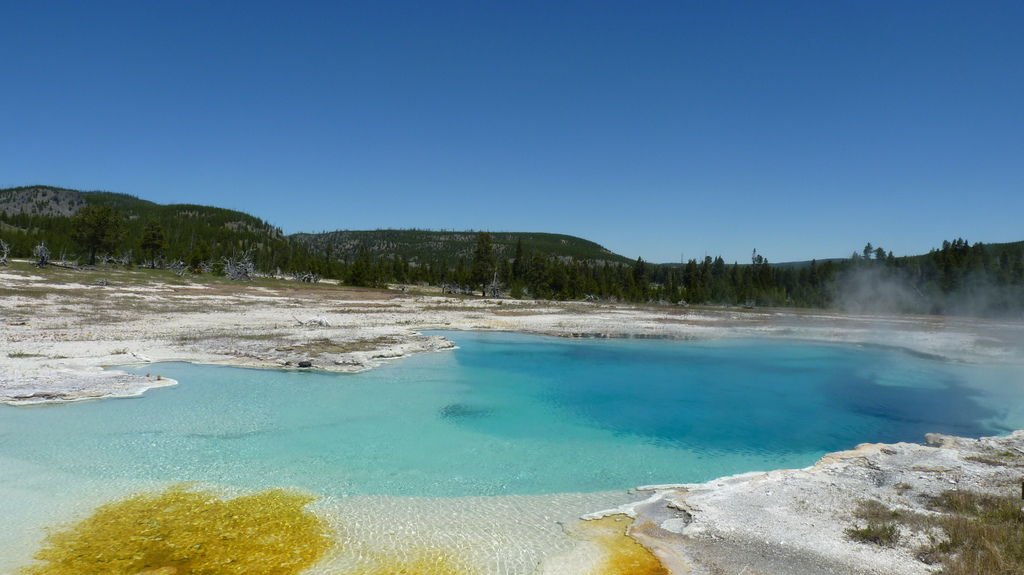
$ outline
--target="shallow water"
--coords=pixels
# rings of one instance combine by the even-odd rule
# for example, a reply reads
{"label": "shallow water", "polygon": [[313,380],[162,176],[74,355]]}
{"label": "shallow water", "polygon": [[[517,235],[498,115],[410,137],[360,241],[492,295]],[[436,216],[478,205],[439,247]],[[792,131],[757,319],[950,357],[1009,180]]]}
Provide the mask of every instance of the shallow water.
{"label": "shallow water", "polygon": [[[642,484],[692,482],[744,471],[809,465],[824,453],[868,441],[920,441],[926,431],[981,436],[1024,426],[1021,398],[1024,380],[1020,366],[984,366],[948,363],[895,350],[772,340],[728,340],[707,342],[568,340],[511,334],[447,332],[461,349],[403,359],[369,373],[346,375],[255,370],[182,364],[160,364],[131,369],[178,379],[180,386],[149,391],[143,398],[24,408],[0,407],[0,512],[25,533],[0,535],[0,546],[38,541],[38,527],[60,517],[74,516],[116,494],[171,482],[193,481],[243,490],[292,486],[324,497],[322,508],[344,508],[347,515],[359,517],[363,539],[427,524],[431,498],[462,498],[483,510],[501,500],[482,496],[523,496],[524,516],[555,522],[578,515],[589,501],[616,503],[625,489]],[[470,510],[465,512],[492,532],[485,546],[501,539],[501,523]],[[421,507],[419,522],[401,527],[402,513],[417,507],[383,503],[407,498]],[[395,512],[384,519],[353,505],[361,501]],[[549,508],[569,494],[593,493],[595,498],[577,497],[561,511]],[[530,556],[503,572],[518,572],[539,557]]]}

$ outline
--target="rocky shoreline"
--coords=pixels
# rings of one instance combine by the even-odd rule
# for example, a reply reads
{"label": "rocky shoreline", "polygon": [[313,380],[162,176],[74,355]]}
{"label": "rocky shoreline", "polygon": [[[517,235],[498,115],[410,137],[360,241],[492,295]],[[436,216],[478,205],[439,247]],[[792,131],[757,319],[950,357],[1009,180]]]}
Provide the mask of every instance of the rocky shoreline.
{"label": "rocky shoreline", "polygon": [[969,439],[930,433],[925,444],[863,444],[852,450],[828,454],[812,467],[796,470],[783,470],[726,477],[699,484],[639,488],[650,496],[639,503],[603,513],[626,513],[635,519],[630,534],[655,552],[676,573],[757,573],[800,574],[837,573],[859,575],[935,573],[939,566],[921,561],[921,549],[929,543],[929,535],[942,538],[944,534],[900,526],[897,543],[889,547],[855,541],[845,531],[858,523],[857,509],[867,500],[908,515],[929,515],[937,513],[929,503],[944,493],[952,491],[1019,497],[1024,469],[1024,430],[1006,436]]}

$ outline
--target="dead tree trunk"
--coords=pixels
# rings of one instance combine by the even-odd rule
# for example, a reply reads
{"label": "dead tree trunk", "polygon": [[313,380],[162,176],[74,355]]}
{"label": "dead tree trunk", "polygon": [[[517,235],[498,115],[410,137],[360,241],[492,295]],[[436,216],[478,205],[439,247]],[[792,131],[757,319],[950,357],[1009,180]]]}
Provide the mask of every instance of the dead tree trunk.
{"label": "dead tree trunk", "polygon": [[35,265],[40,268],[44,267],[49,263],[50,255],[50,251],[44,242],[40,242],[33,250],[33,255],[37,260]]}
{"label": "dead tree trunk", "polygon": [[189,271],[189,267],[184,261],[180,260],[175,261],[168,265],[168,269],[169,269],[175,273],[177,277],[184,277]]}
{"label": "dead tree trunk", "polygon": [[495,271],[492,281],[484,288],[484,297],[501,298],[503,286],[498,277],[498,273]]}
{"label": "dead tree trunk", "polygon": [[0,266],[8,266],[8,259],[10,251],[10,246],[4,241],[0,239]]}
{"label": "dead tree trunk", "polygon": [[297,273],[299,272],[292,273],[292,278],[303,283],[319,283],[321,279],[320,275],[311,271],[309,272]]}

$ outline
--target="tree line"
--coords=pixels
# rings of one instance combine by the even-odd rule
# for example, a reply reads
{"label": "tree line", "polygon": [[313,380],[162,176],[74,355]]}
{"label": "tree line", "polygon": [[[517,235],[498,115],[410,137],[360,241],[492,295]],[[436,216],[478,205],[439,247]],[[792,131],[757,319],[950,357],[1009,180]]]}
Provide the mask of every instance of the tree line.
{"label": "tree line", "polygon": [[254,269],[263,271],[302,272],[335,279],[349,285],[376,287],[394,283],[442,286],[448,292],[520,298],[615,301],[679,305],[702,304],[741,306],[836,307],[851,311],[991,315],[1024,313],[1024,243],[988,245],[959,239],[948,241],[925,255],[897,257],[890,251],[869,244],[846,259],[774,265],[754,249],[749,263],[727,263],[722,257],[691,259],[684,264],[652,264],[640,258],[629,263],[577,258],[527,250],[519,240],[513,253],[496,250],[490,233],[479,232],[471,256],[433,260],[411,259],[361,246],[352,253],[334,254],[330,245],[312,247],[291,240],[261,220],[237,221],[237,212],[208,208],[197,214],[156,212],[128,217],[110,204],[95,203],[82,207],[72,218],[0,213],[0,234],[12,257],[30,257],[41,242],[47,244],[51,255],[72,251],[84,265],[94,265],[99,257],[125,253],[115,261],[149,267],[164,267],[175,261],[196,273],[211,272],[211,263],[248,253]]}

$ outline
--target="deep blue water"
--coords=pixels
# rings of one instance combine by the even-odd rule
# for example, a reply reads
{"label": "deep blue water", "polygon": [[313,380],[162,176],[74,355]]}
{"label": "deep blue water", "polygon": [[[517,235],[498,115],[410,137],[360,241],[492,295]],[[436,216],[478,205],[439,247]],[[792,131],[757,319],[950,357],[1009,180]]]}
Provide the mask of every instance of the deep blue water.
{"label": "deep blue water", "polygon": [[568,340],[511,334],[458,332],[447,334],[461,349],[405,359],[368,373],[347,375],[256,370],[165,363],[132,369],[178,379],[180,386],[149,391],[143,398],[24,408],[0,407],[0,459],[92,480],[203,481],[246,487],[293,486],[328,495],[368,494],[443,496],[598,491],[654,483],[701,481],[725,474],[771,468],[809,465],[824,453],[868,441],[920,441],[928,431],[975,436],[1003,433],[1024,423],[1020,407],[1024,380],[1020,366],[990,367],[949,363],[888,349],[769,340],[685,342],[640,340]]}

